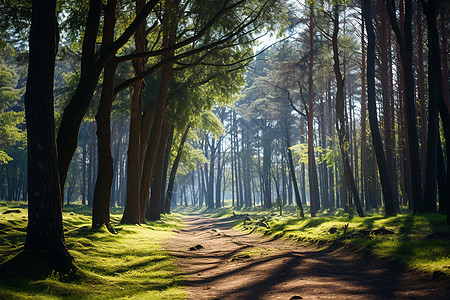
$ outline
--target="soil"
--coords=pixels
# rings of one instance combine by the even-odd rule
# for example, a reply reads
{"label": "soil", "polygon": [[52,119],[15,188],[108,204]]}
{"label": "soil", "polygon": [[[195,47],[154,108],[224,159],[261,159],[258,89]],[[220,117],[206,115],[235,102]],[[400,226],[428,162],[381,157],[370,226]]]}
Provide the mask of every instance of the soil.
{"label": "soil", "polygon": [[367,254],[340,247],[330,247],[322,249],[290,240],[272,239],[253,233],[232,230],[230,224],[231,219],[221,219],[196,216],[182,218],[187,226],[178,232],[166,245],[167,250],[173,255],[186,276],[190,299],[403,299],[450,299],[450,279],[439,273],[431,274],[410,270],[398,263],[380,259]]}

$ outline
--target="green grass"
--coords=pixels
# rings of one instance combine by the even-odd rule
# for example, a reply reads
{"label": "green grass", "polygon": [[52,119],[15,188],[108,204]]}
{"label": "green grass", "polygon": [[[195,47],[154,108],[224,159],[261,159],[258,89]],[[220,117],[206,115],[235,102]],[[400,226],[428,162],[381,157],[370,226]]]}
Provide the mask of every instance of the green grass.
{"label": "green grass", "polygon": [[[0,202],[0,264],[0,271],[10,273],[0,278],[0,299],[122,299],[185,299],[187,295],[183,287],[183,276],[171,257],[162,248],[161,243],[171,236],[174,228],[179,228],[182,224],[173,216],[162,216],[162,221],[154,222],[142,226],[124,225],[113,225],[119,234],[112,235],[104,228],[96,230],[90,229],[91,213],[88,208],[74,205],[65,207],[63,215],[66,243],[71,254],[75,259],[77,270],[70,274],[62,275],[52,271],[42,259],[22,250],[24,244],[27,219],[26,204]],[[111,216],[112,224],[118,224],[121,216],[121,210],[114,210]],[[10,209],[18,210],[18,212],[3,214]],[[17,269],[18,265],[27,266]]]}
{"label": "green grass", "polygon": [[[367,217],[361,218],[356,216],[350,220],[342,210],[319,212],[315,218],[308,217],[301,219],[295,206],[285,206],[283,210],[283,216],[279,216],[279,210],[275,207],[270,210],[264,210],[260,208],[233,210],[229,207],[202,211],[212,217],[231,217],[235,214],[248,214],[253,221],[263,218],[269,219],[269,228],[254,225],[256,222],[244,224],[243,218],[236,218],[233,222],[236,229],[256,232],[276,238],[288,238],[316,245],[320,247],[326,247],[332,245],[339,245],[363,251],[368,251],[380,257],[398,261],[412,268],[431,273],[438,271],[450,277],[450,239],[428,238],[429,234],[437,232],[449,232],[449,228],[446,224],[446,216],[438,214],[432,214],[414,215],[403,213],[393,217],[384,217],[381,211],[366,212]],[[358,230],[384,228],[393,230],[395,234],[381,235],[358,235]],[[338,232],[333,234],[328,231],[332,228],[336,228]],[[305,215],[309,214],[308,207],[305,207]],[[344,235],[344,228],[347,223],[348,227]]]}

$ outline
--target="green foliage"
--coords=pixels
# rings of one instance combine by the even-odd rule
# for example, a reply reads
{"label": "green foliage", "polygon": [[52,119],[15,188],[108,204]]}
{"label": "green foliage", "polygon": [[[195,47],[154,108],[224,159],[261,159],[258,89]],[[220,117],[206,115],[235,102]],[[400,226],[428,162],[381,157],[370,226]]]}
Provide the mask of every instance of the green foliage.
{"label": "green foliage", "polygon": [[191,171],[195,170],[198,164],[202,165],[200,164],[208,163],[208,159],[204,156],[202,149],[198,149],[193,147],[190,143],[186,143],[181,157],[179,167],[177,171],[177,174],[182,175],[186,175]]}
{"label": "green foliage", "polygon": [[17,47],[20,43],[22,47],[27,41],[31,17],[31,1],[6,0],[2,0],[0,3],[0,49],[4,48],[8,44],[15,43]]}
{"label": "green foliage", "polygon": [[7,153],[1,150],[0,151],[0,165],[5,164],[6,164],[10,161],[13,160]]}
{"label": "green foliage", "polygon": [[70,43],[73,48],[81,48],[81,37],[83,37],[88,13],[89,9],[89,0],[65,0],[63,1],[59,1],[59,11],[64,12],[65,17],[61,19],[60,25],[60,29],[65,33],[65,37],[66,41]]}
{"label": "green foliage", "polygon": [[23,93],[23,89],[18,88],[18,75],[7,65],[0,58],[0,112],[2,112],[6,107],[14,105],[20,98]]}
{"label": "green foliage", "polygon": [[218,117],[212,112],[211,111],[207,111],[207,112],[202,113],[199,119],[198,129],[199,128],[205,130],[211,133],[216,138],[217,138],[225,132],[224,127],[222,123]]}
{"label": "green foliage", "polygon": [[17,112],[13,111],[6,112],[0,113],[0,165],[5,164],[14,159],[14,155],[12,154],[17,154],[18,151],[23,152],[25,148],[26,144],[26,131],[22,129],[24,122],[24,111]]}
{"label": "green foliage", "polygon": [[300,163],[308,163],[308,144],[306,143],[300,143],[290,147],[291,150],[294,158]]}
{"label": "green foliage", "polygon": [[[13,299],[31,298],[36,299],[108,299],[125,298],[148,299],[186,299],[186,292],[182,289],[183,281],[180,271],[169,254],[162,250],[161,244],[172,235],[172,230],[180,227],[181,223],[173,216],[162,216],[162,221],[152,222],[142,226],[124,225],[116,225],[117,235],[112,235],[106,229],[90,230],[90,212],[81,206],[70,206],[71,212],[66,210],[63,214],[66,242],[70,252],[75,257],[76,270],[68,274],[61,274],[50,268],[43,258],[22,250],[25,238],[27,215],[26,204],[14,202],[0,202],[0,214],[4,217],[0,218],[0,298]],[[117,224],[121,218],[121,213],[112,215],[112,221]],[[3,213],[12,209],[16,212]]]}

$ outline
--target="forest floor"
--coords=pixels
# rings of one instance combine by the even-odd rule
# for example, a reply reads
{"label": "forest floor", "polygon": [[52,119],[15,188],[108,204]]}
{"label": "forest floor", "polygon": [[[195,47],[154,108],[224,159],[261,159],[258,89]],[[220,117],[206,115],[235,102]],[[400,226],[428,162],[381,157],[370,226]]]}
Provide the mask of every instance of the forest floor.
{"label": "forest floor", "polygon": [[177,231],[176,235],[165,243],[165,247],[174,257],[185,275],[190,299],[418,299],[450,299],[450,279],[445,276],[411,270],[400,263],[378,258],[369,253],[358,251],[340,246],[331,246],[320,248],[291,240],[265,237],[260,234],[233,230],[231,225],[234,218],[216,218],[188,215],[181,219],[187,226]]}

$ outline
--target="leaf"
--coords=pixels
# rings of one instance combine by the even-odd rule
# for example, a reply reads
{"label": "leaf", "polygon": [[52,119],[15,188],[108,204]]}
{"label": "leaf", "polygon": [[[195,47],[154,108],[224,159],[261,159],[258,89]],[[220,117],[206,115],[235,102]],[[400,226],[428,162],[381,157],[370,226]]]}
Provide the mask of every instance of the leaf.
{"label": "leaf", "polygon": [[8,162],[13,160],[7,153],[1,150],[0,151],[0,165],[6,165]]}

